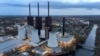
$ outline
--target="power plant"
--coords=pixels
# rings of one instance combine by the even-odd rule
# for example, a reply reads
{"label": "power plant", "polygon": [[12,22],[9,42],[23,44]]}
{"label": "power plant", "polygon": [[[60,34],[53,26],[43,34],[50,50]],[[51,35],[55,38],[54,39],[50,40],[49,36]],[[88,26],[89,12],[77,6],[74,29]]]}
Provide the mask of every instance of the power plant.
{"label": "power plant", "polygon": [[[6,50],[2,50],[2,52],[0,52],[0,56],[66,56],[71,55],[75,56],[75,53],[79,47],[83,47],[83,44],[87,38],[87,37],[93,26],[94,25],[90,25],[90,23],[86,23],[89,21],[86,21],[79,19],[76,18],[70,19],[67,17],[60,18],[58,21],[54,21],[53,17],[51,16],[50,15],[50,2],[48,2],[48,15],[46,16],[44,21],[43,22],[43,18],[40,14],[40,5],[38,1],[37,5],[37,9],[38,15],[36,17],[31,15],[31,7],[32,7],[30,3],[29,4],[29,15],[28,15],[26,20],[27,22],[27,24],[19,27],[18,29],[19,33],[18,31],[18,36],[16,36],[20,38],[18,38],[12,39],[17,42],[13,44],[15,45],[11,45],[11,48],[10,48]],[[6,49],[5,47],[4,49]]]}

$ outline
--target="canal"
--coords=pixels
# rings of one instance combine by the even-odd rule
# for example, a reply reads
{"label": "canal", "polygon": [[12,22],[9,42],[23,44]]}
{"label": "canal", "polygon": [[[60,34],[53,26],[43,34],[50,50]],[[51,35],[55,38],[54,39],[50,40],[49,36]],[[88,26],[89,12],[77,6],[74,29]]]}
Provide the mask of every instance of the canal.
{"label": "canal", "polygon": [[96,31],[96,30],[98,27],[95,23],[91,31],[90,32],[90,33],[87,38],[84,44],[83,45],[84,48],[81,48],[76,51],[76,56],[94,56],[94,51],[95,43]]}

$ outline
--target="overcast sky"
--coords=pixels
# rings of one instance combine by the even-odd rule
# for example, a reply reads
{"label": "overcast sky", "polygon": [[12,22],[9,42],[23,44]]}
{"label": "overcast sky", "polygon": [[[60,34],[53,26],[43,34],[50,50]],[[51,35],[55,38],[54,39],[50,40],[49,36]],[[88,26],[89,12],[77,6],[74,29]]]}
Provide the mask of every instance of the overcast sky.
{"label": "overcast sky", "polygon": [[50,6],[51,10],[50,8],[50,14],[53,15],[100,15],[100,0],[0,0],[0,15],[28,15],[28,3],[31,3],[32,11],[32,15],[37,15],[37,2],[40,2],[40,8],[41,6],[40,11],[40,15],[47,15],[47,1],[50,1]]}

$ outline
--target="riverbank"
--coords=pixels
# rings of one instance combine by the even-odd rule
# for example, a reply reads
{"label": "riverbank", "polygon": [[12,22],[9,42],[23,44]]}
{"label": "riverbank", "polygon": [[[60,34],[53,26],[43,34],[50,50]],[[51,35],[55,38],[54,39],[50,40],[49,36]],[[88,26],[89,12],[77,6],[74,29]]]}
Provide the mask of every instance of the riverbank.
{"label": "riverbank", "polygon": [[76,50],[76,56],[93,56],[95,52],[94,53],[94,48],[92,47],[95,47],[95,37],[97,26],[98,25],[94,24],[89,34],[86,39],[85,43],[82,45],[82,48],[79,48],[77,52]]}
{"label": "riverbank", "polygon": [[98,28],[96,34],[95,47],[96,45],[95,52],[95,56],[100,56],[100,24],[98,24]]}

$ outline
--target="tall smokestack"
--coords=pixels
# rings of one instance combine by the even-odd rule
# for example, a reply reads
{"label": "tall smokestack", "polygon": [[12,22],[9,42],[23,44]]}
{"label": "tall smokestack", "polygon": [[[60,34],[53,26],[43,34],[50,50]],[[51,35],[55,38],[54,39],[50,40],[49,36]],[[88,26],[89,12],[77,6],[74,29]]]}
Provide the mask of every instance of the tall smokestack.
{"label": "tall smokestack", "polygon": [[50,4],[48,0],[48,15],[49,17],[49,11],[50,13],[49,8],[50,10],[49,5],[50,6],[49,4]]}
{"label": "tall smokestack", "polygon": [[36,18],[36,29],[38,29],[38,36],[42,35],[41,34],[42,24],[42,17],[39,16],[39,1],[37,4],[37,8],[38,16]]}
{"label": "tall smokestack", "polygon": [[31,16],[31,7],[29,2],[29,16]]}
{"label": "tall smokestack", "polygon": [[33,22],[34,24],[33,20],[33,16],[31,16],[31,6],[29,2],[29,16],[27,16],[27,21],[28,25],[33,26],[34,25]]}
{"label": "tall smokestack", "polygon": [[38,3],[38,17],[39,15],[39,1]]}
{"label": "tall smokestack", "polygon": [[47,38],[48,40],[49,36],[49,31],[51,31],[52,27],[51,29],[52,19],[49,15],[49,8],[50,10],[49,6],[50,6],[48,1],[48,15],[45,19],[45,38]]}
{"label": "tall smokestack", "polygon": [[65,16],[63,19],[63,30],[62,28],[63,32],[62,34],[64,37],[65,31]]}
{"label": "tall smokestack", "polygon": [[52,18],[50,16],[50,2],[48,2],[48,15],[45,19],[45,26],[48,27],[49,27],[49,31],[53,30],[52,29],[52,24],[51,26],[52,22]]}

